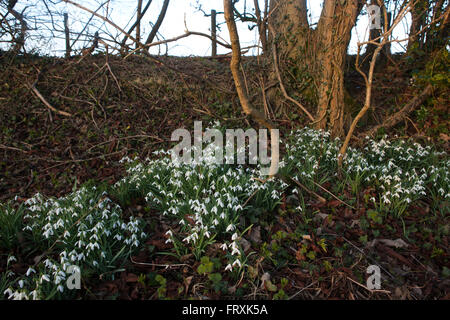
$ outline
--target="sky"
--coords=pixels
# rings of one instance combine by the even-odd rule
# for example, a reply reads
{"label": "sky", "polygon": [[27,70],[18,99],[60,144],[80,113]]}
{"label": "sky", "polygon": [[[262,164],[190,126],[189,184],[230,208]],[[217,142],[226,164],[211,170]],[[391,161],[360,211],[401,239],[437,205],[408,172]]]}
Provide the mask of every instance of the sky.
{"label": "sky", "polygon": [[[183,34],[187,28],[191,31],[196,31],[210,34],[211,20],[198,10],[198,2],[204,11],[209,13],[213,9],[219,12],[223,12],[223,0],[170,0],[167,13],[159,32],[166,40]],[[211,56],[211,40],[200,36],[191,36],[168,44],[168,54],[179,56]],[[137,0],[111,0],[110,7],[110,15],[112,20],[126,31],[132,22],[131,18],[136,12]],[[349,53],[356,53],[357,41],[362,41],[368,37],[368,18],[366,14],[359,17],[357,26],[352,31],[352,38],[349,48]],[[57,7],[62,17],[62,12],[68,12],[71,30],[81,30],[82,26],[77,20],[85,20],[90,16],[69,4],[62,4]],[[159,14],[163,0],[153,0],[143,22],[142,33],[145,38],[151,30],[150,21],[155,22]],[[257,27],[250,31],[247,24],[238,22],[238,30],[242,47],[254,45],[258,43]],[[44,38],[37,46],[45,53],[60,55],[64,52],[64,40],[61,33],[60,38],[50,42]],[[318,21],[320,14],[323,0],[308,0],[309,18],[311,24]],[[228,32],[222,13],[216,17],[221,29],[217,31],[219,39],[229,42]],[[408,18],[395,29],[394,37],[403,38],[408,27]],[[100,0],[74,0],[86,7],[95,10]],[[248,10],[253,10],[253,0],[240,0],[237,5],[241,12],[246,3]],[[166,45],[159,47],[155,47],[150,51],[155,54],[166,54]],[[231,51],[218,45],[218,54],[224,54]],[[393,52],[402,51],[402,46],[394,43],[392,47]],[[19,4],[33,1],[37,2],[40,0],[19,0]],[[253,49],[247,54],[257,54],[259,50]],[[113,33],[117,32],[113,28],[107,27]],[[259,7],[264,8],[262,0]],[[39,39],[34,39],[35,43],[39,43]],[[37,23],[36,28],[40,29]]]}
{"label": "sky", "polygon": [[[185,20],[187,26],[190,31],[198,31],[210,34],[210,17],[205,17],[203,13],[197,10],[197,0],[171,0],[167,13],[166,18],[160,29],[160,33],[166,38],[172,38],[185,32]],[[197,36],[193,36],[181,40],[175,43],[169,44],[169,55],[198,55],[203,56],[211,54],[211,41],[206,38]],[[352,39],[349,48],[349,53],[356,53],[358,38],[360,42],[368,38],[368,26],[369,22],[367,14],[359,17],[358,25],[352,30]],[[249,46],[257,44],[259,36],[256,27],[251,32],[248,28],[248,24],[238,23],[238,29],[241,42],[241,47]],[[323,0],[308,0],[309,17],[310,23],[316,23],[319,19],[322,8]],[[209,13],[213,8],[218,12],[223,12],[223,0],[200,0],[203,10]],[[152,21],[155,21],[162,5],[163,0],[154,0],[150,8],[154,11],[149,16]],[[394,37],[405,38],[405,31],[409,30],[407,21],[403,21],[396,29],[394,33]],[[121,3],[122,8],[127,7],[129,11],[133,12],[137,0],[118,0],[117,3]],[[253,10],[253,0],[240,0],[237,6],[242,13],[245,2],[247,5],[247,10]],[[228,42],[229,38],[226,24],[222,24],[217,35]],[[223,54],[229,52],[229,49],[218,46],[218,53]],[[392,51],[401,51],[402,47],[394,43]],[[218,23],[224,23],[224,18],[222,14],[217,17]],[[255,49],[248,54],[257,54],[257,49]],[[264,1],[260,1],[260,8],[264,7]],[[157,53],[156,47],[152,52]],[[165,49],[160,48],[165,52]]]}

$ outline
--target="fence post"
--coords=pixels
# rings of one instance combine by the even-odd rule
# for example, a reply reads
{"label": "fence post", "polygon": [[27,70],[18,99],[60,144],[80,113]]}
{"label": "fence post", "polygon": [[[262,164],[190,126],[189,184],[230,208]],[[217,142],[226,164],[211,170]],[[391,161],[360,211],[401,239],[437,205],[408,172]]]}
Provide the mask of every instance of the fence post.
{"label": "fence post", "polygon": [[65,57],[68,58],[70,57],[71,52],[70,39],[70,35],[68,23],[68,13],[64,13],[64,20],[65,36],[66,50]]}
{"label": "fence post", "polygon": [[212,55],[213,57],[217,56],[217,44],[216,25],[216,10],[211,10],[211,28],[212,46]]}

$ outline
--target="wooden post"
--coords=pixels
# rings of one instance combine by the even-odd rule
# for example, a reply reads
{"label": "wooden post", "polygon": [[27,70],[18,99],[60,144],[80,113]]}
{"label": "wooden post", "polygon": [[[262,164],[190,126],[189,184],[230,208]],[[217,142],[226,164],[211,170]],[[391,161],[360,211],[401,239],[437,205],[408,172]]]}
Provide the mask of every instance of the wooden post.
{"label": "wooden post", "polygon": [[136,31],[136,49],[139,48],[141,39],[141,28],[142,10],[142,0],[138,0],[137,12]]}
{"label": "wooden post", "polygon": [[71,53],[70,36],[69,28],[68,23],[68,14],[66,13],[64,13],[64,22],[65,34],[66,50],[65,57],[68,58],[69,58]]}
{"label": "wooden post", "polygon": [[216,20],[216,10],[211,10],[211,28],[212,46],[212,55],[213,57],[217,56],[217,42],[216,25],[217,27]]}

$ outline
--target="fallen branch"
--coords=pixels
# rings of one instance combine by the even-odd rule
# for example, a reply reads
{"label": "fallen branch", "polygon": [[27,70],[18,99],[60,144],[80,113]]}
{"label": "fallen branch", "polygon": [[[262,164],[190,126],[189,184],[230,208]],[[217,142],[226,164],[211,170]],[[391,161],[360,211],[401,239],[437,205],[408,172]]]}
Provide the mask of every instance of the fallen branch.
{"label": "fallen branch", "polygon": [[310,190],[305,186],[298,181],[292,178],[289,178],[289,179],[304,190],[310,194],[314,196],[322,203],[326,203],[327,201],[327,200],[316,193],[314,191]]}
{"label": "fallen branch", "polygon": [[159,267],[164,267],[165,269],[169,269],[179,267],[189,267],[193,268],[190,265],[186,264],[158,264],[150,263],[138,262],[133,259],[133,257],[130,257],[131,262],[134,264],[146,266]]}
{"label": "fallen branch", "polygon": [[319,184],[312,180],[313,183],[318,187],[327,193],[340,202],[345,205],[355,210],[356,210],[356,208],[348,204],[344,201],[339,198],[328,190]]}
{"label": "fallen branch", "polygon": [[432,85],[428,85],[420,94],[416,96],[411,100],[399,111],[387,118],[382,124],[375,126],[369,130],[365,131],[364,133],[360,134],[360,138],[367,136],[371,137],[381,128],[389,129],[393,127],[405,119],[408,114],[409,114],[431,95],[433,89]]}
{"label": "fallen branch", "polygon": [[3,149],[11,150],[16,151],[22,152],[25,153],[29,153],[25,150],[24,150],[17,148],[8,146],[1,144],[0,143],[0,148]]}
{"label": "fallen branch", "polygon": [[44,103],[44,105],[52,111],[63,116],[71,117],[73,115],[69,113],[64,111],[61,111],[53,107],[42,95],[35,86],[34,84],[32,85],[26,85],[28,86],[30,90],[32,90],[35,95]]}

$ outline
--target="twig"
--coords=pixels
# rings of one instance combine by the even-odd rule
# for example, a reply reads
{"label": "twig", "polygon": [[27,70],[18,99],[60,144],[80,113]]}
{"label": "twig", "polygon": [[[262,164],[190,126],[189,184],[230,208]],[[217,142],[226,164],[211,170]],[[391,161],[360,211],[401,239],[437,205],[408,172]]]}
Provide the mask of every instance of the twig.
{"label": "twig", "polygon": [[193,267],[187,264],[157,264],[151,263],[137,262],[133,260],[133,257],[130,257],[131,262],[135,264],[147,266],[164,267],[165,269],[174,268],[178,267],[187,266],[192,268]]}
{"label": "twig", "polygon": [[25,153],[29,153],[26,151],[18,148],[6,146],[2,144],[0,144],[0,148],[5,149],[16,151],[22,152]]}
{"label": "twig", "polygon": [[257,190],[255,190],[245,202],[242,207],[245,208],[248,203],[256,194],[259,190],[258,188]]}
{"label": "twig", "polygon": [[292,178],[288,178],[292,181],[306,191],[310,194],[314,195],[320,202],[325,203],[327,202],[327,200],[316,193],[314,191],[310,190],[305,186],[298,181]]}
{"label": "twig", "polygon": [[153,143],[153,144],[157,143],[161,143],[165,141],[164,140],[156,136],[146,135],[133,135],[135,136],[121,137],[116,139],[112,139],[95,145],[89,148],[87,151],[88,152],[94,148],[105,144],[110,143],[116,140],[125,140],[137,138],[150,138],[158,140],[157,142]]}
{"label": "twig", "polygon": [[305,290],[309,288],[318,282],[316,281],[314,282],[313,282],[307,286],[301,289],[301,290],[289,297],[288,296],[288,300],[291,300],[299,294]]}
{"label": "twig", "polygon": [[361,287],[367,290],[372,293],[382,293],[391,294],[391,292],[387,290],[374,289],[370,289],[362,284],[354,280],[348,276],[346,276],[347,279]]}
{"label": "twig", "polygon": [[356,208],[348,204],[342,200],[340,199],[328,190],[319,184],[312,180],[313,183],[318,187],[329,194],[334,198],[340,202],[351,208],[356,210]]}
{"label": "twig", "polygon": [[117,85],[120,92],[122,92],[122,91],[121,87],[119,83],[110,66],[108,62],[105,63],[105,64],[112,76]]}
{"label": "twig", "polygon": [[98,156],[85,159],[65,160],[57,160],[42,158],[38,158],[36,159],[41,160],[49,162],[58,163],[62,165],[65,164],[72,163],[76,163],[89,161],[104,157],[104,158],[109,157],[114,155],[119,154],[125,151],[127,149],[125,148],[121,150],[107,154],[103,154]]}
{"label": "twig", "polygon": [[71,114],[67,112],[58,110],[51,105],[42,95],[35,86],[34,84],[32,85],[27,84],[27,85],[33,92],[44,104],[44,105],[52,111],[63,116],[72,117],[72,114]]}

